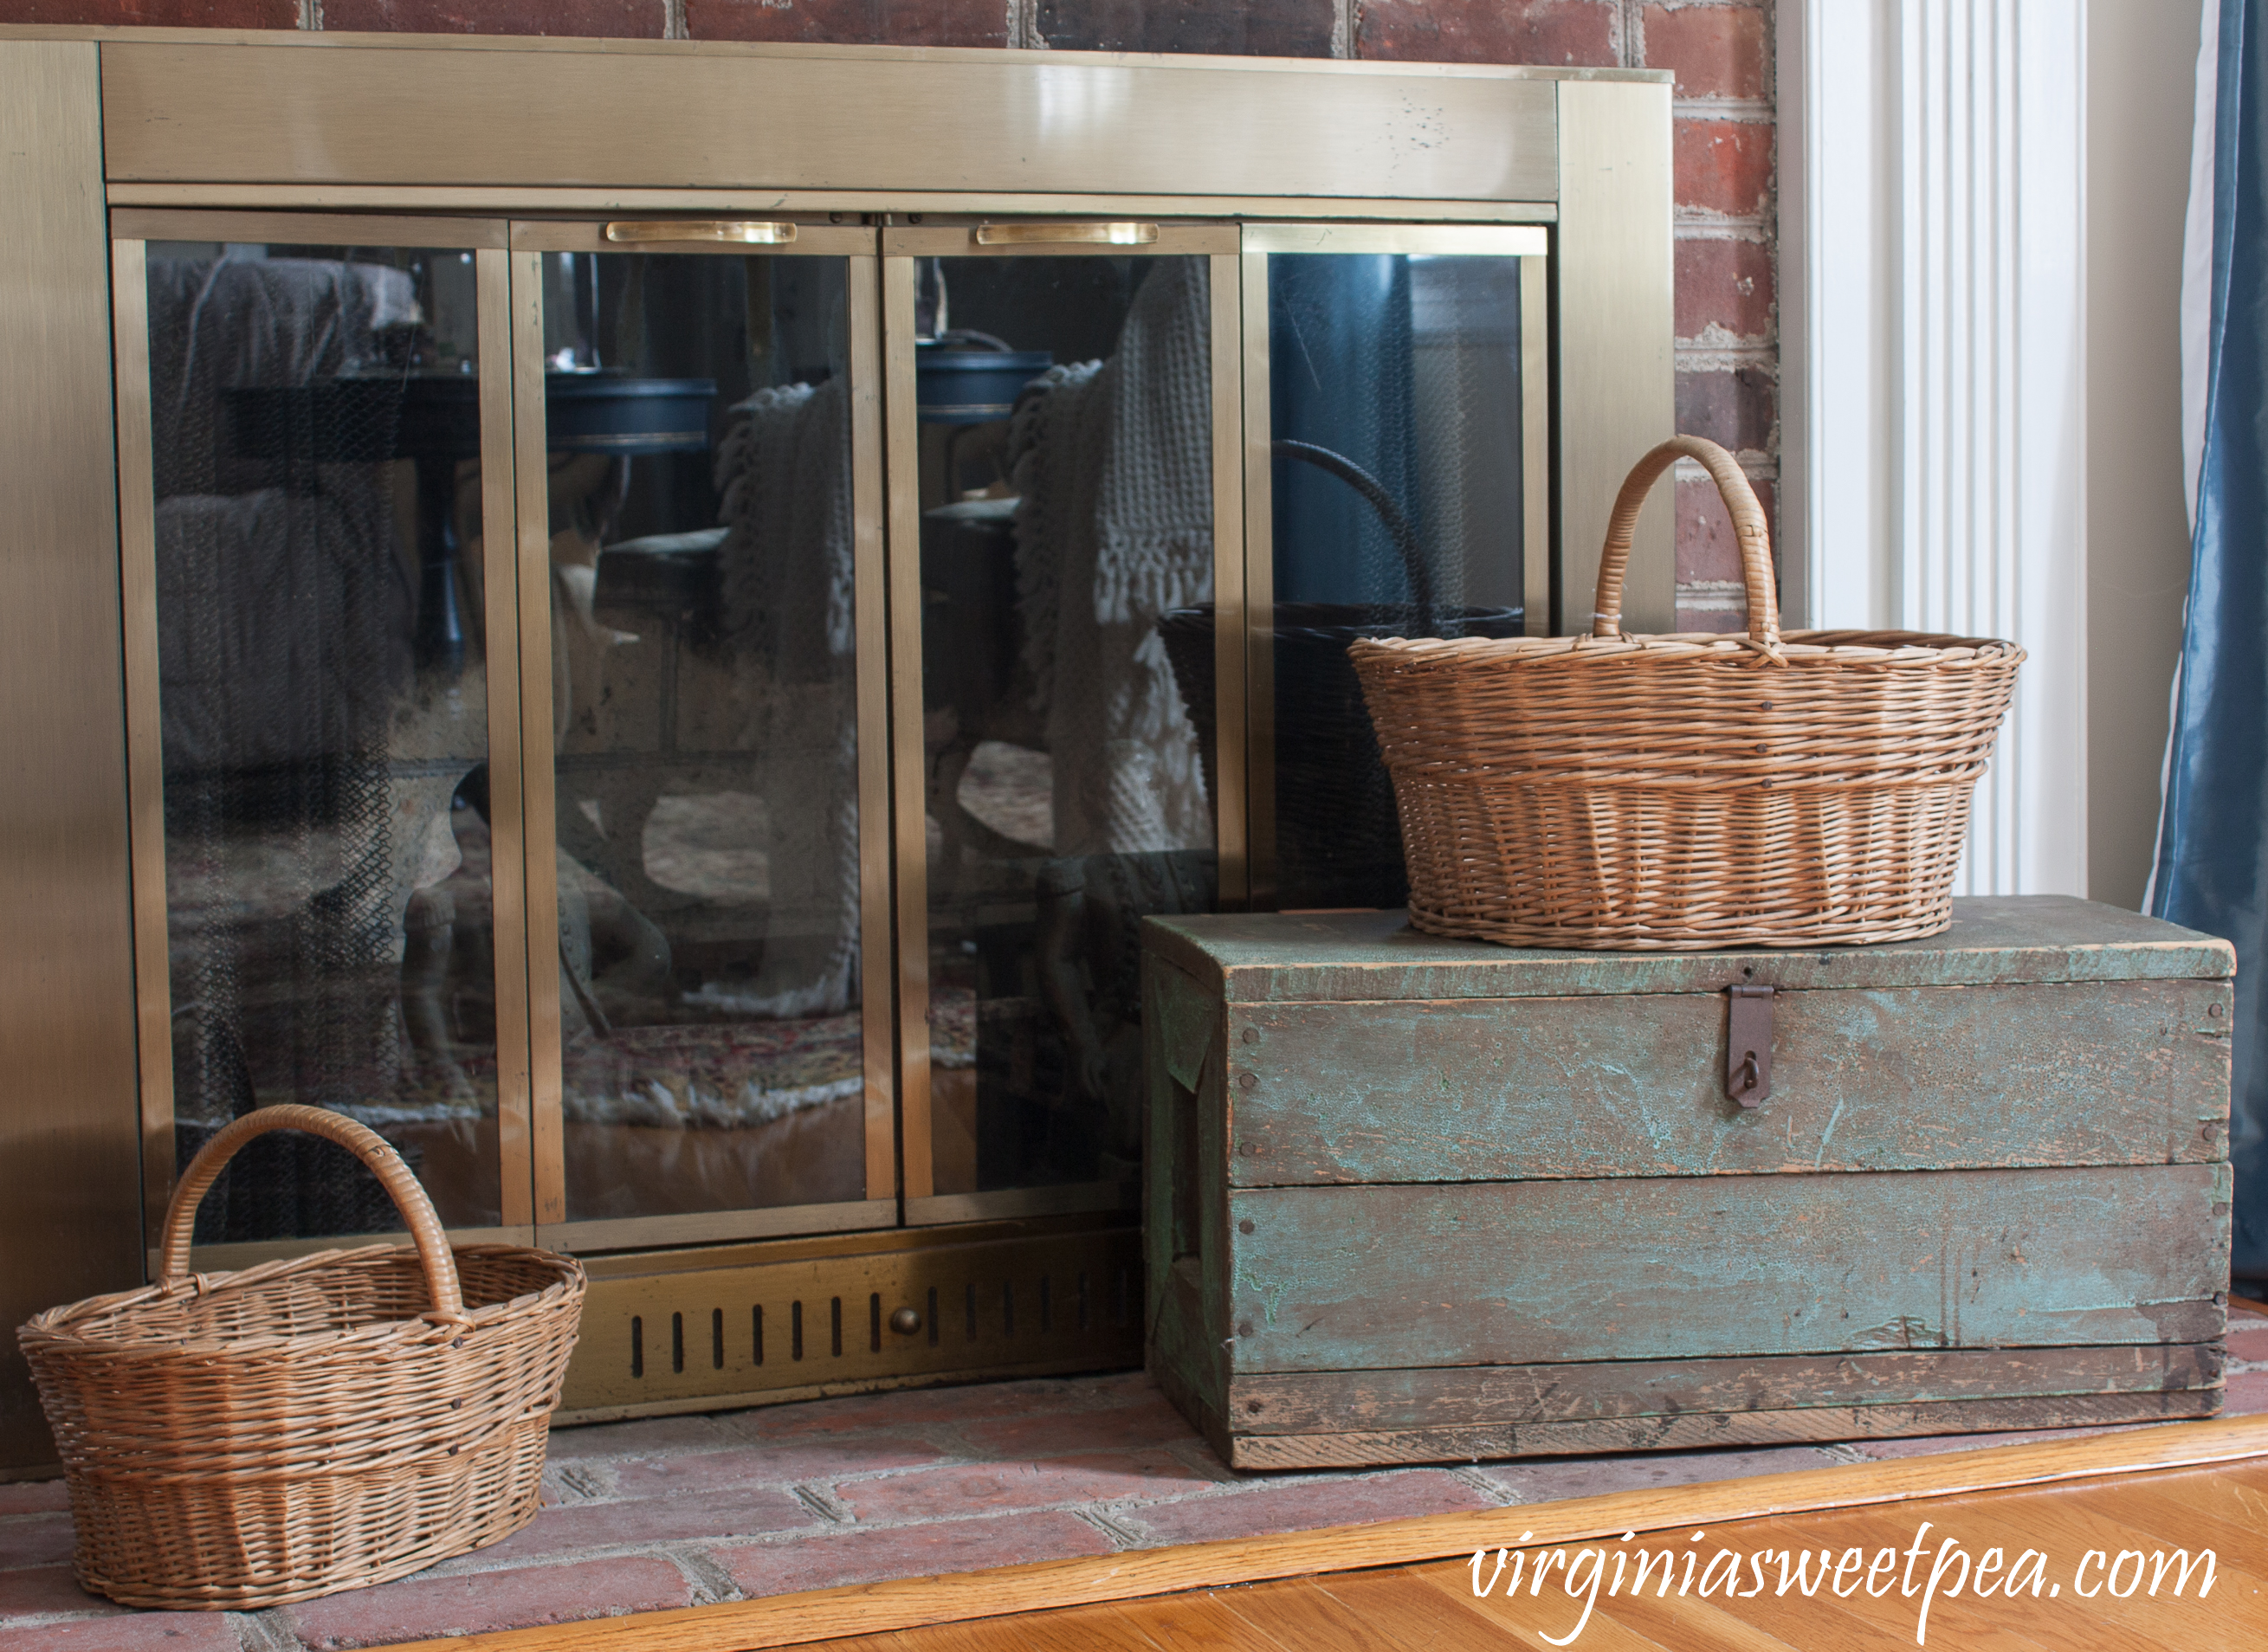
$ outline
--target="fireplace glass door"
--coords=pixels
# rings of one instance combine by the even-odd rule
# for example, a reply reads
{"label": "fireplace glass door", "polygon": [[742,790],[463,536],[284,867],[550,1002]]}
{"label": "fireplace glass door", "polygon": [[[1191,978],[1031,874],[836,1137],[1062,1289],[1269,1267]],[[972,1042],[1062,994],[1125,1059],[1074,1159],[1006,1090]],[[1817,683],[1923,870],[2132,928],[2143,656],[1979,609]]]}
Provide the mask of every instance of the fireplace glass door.
{"label": "fireplace glass door", "polygon": [[[361,1118],[401,1149],[451,1228],[596,1252],[1132,1208],[1143,1168],[1141,929],[1145,918],[1271,907],[1392,907],[1404,897],[1394,804],[1344,650],[1355,636],[1541,632],[1550,608],[1543,229],[1110,222],[490,221],[165,212],[166,241],[119,231],[122,492],[149,1208],[160,1214],[180,1163],[234,1116],[285,1100]],[[370,1177],[328,1145],[274,1136],[244,1155],[199,1219],[202,1246],[290,1245],[401,1226]]]}
{"label": "fireplace glass door", "polygon": [[1249,225],[1244,231],[1248,363],[1265,356],[1265,382],[1247,382],[1249,554],[1253,562],[1252,895],[1258,905],[1290,908],[1397,907],[1408,898],[1395,804],[1345,649],[1356,636],[1491,636],[1545,632],[1549,603],[1548,369],[1543,229]]}
{"label": "fireplace glass door", "polygon": [[1142,1134],[1139,927],[1145,915],[1212,911],[1220,904],[1214,664],[1222,500],[1213,436],[1215,394],[1233,340],[1216,336],[1216,281],[1233,280],[1233,232],[1133,224],[911,227],[886,231],[895,372],[890,386],[894,477],[916,477],[918,493],[892,521],[908,659],[919,660],[918,727],[900,726],[900,797],[921,800],[918,820],[900,812],[900,956],[921,960],[904,983],[909,1220],[1131,1205],[1138,1187]]}
{"label": "fireplace glass door", "polygon": [[[451,1227],[479,1230],[526,1220],[525,1096],[498,1054],[520,1041],[525,1017],[495,914],[517,907],[518,798],[492,806],[494,639],[512,635],[511,584],[490,579],[497,496],[486,471],[505,418],[500,224],[294,223],[216,217],[205,239],[119,243],[122,481],[143,990],[149,1186],[161,1201],[173,1171],[233,1117],[286,1101],[332,1108],[372,1127],[397,1148]],[[246,1244],[397,1230],[403,1224],[376,1183],[346,1151],[307,1136],[269,1134],[242,1150],[202,1204],[195,1232],[201,1244]]]}
{"label": "fireplace glass door", "polygon": [[[541,296],[540,392],[520,411],[521,583],[532,631],[523,658],[548,652],[547,678],[528,689],[549,717],[527,731],[529,784],[553,841],[531,874],[531,993],[535,1018],[537,1221],[572,1245],[709,1239],[892,1222],[896,1217],[887,1016],[869,1017],[870,976],[888,1003],[887,911],[862,855],[886,812],[861,788],[880,779],[880,659],[871,649],[880,613],[879,425],[874,417],[873,231],[784,222],[659,222],[515,224],[516,273]],[[539,383],[532,319],[520,353],[522,383]],[[861,726],[862,684],[875,726]]]}

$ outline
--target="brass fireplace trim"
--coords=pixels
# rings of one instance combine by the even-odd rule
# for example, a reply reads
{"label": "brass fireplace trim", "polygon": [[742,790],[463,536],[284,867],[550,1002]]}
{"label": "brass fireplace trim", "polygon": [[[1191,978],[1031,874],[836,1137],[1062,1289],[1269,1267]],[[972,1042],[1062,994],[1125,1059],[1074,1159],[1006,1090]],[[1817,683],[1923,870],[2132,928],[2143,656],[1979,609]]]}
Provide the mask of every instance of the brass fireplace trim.
{"label": "brass fireplace trim", "polygon": [[[1209,195],[1550,200],[1559,185],[1554,91],[1564,72],[1415,64],[968,51],[925,52],[670,42],[658,52],[632,42],[523,41],[508,49],[467,49],[463,37],[242,35],[219,40],[135,35],[103,40],[104,136],[111,177],[141,182],[356,184],[413,179],[439,186],[575,184],[635,188],[661,180],[692,187],[1173,195],[1201,178]],[[637,118],[663,108],[700,121],[703,141],[688,145],[680,121]],[[1641,71],[1587,71],[1587,77],[1665,78]]]}
{"label": "brass fireplace trim", "polygon": [[[550,836],[553,797],[511,763],[549,753],[549,637],[540,604],[507,597],[546,578],[542,452],[509,405],[541,394],[541,364],[510,354],[535,297],[534,254],[497,239],[505,219],[666,216],[796,220],[799,237],[921,218],[1200,222],[1213,231],[1247,221],[1548,227],[1549,373],[1556,409],[1547,508],[1567,590],[1581,590],[1620,468],[1672,427],[1669,77],[1631,71],[929,49],[0,26],[0,108],[39,112],[38,142],[9,151],[18,215],[48,229],[0,257],[26,273],[39,398],[6,411],[26,453],[92,410],[126,440],[148,393],[116,331],[133,316],[132,242],[174,235],[182,213],[241,215],[226,239],[345,241],[357,214],[394,245],[462,245],[475,253],[483,372],[483,500],[489,541],[491,758],[498,795],[526,799],[519,842],[497,839],[500,869]],[[133,1283],[141,1237],[115,1230],[170,1180],[171,1164],[139,1127],[143,1099],[170,1129],[162,936],[162,853],[150,774],[127,757],[154,737],[154,648],[139,643],[133,577],[88,544],[147,558],[146,528],[111,514],[130,477],[89,490],[77,459],[19,479],[16,525],[51,525],[29,565],[54,577],[56,621],[19,658],[26,705],[65,704],[61,721],[20,720],[10,753],[48,789],[26,819],[48,824],[68,805],[69,837],[27,839],[8,899],[26,934],[69,936],[68,969],[0,1001],[0,1046],[18,1052],[9,1138],[72,1200],[65,1219],[34,1198],[0,1232],[20,1260],[25,1307]],[[1270,516],[1265,470],[1248,466],[1250,362],[1266,358],[1228,251],[1212,257],[1215,341],[1239,369],[1215,382],[1216,525],[1224,546]],[[557,1054],[533,1024],[507,1041],[505,1090],[526,1097],[522,1135],[505,1130],[506,1177],[525,1187],[498,1232],[583,1244],[674,1241],[563,1227],[558,1187],[540,1186],[533,1166],[556,1155]],[[884,707],[900,749],[919,746],[919,703],[887,687],[919,679],[866,568],[908,554],[911,503],[890,495],[876,464],[859,544],[860,726]],[[1250,619],[1270,598],[1264,558],[1218,569],[1223,708],[1247,702],[1220,742],[1224,760],[1268,721],[1265,641]],[[828,1222],[888,1211],[902,1151],[908,1195],[926,1157],[926,1121],[870,1083],[866,1200],[826,1208]],[[909,894],[891,859],[920,840],[921,797],[899,792],[862,848],[865,933],[887,937]],[[889,991],[898,965],[918,985],[925,960],[880,944],[865,958],[869,1077],[920,1027]],[[524,945],[499,962],[499,993],[536,957],[519,998],[540,1019],[556,986],[556,907],[521,890]],[[591,112],[686,106],[690,88],[740,134],[687,173],[677,132]],[[1630,600],[1633,625],[1669,628],[1668,510],[1658,506],[1644,523]],[[880,327],[905,261],[858,258],[851,300],[880,357],[911,345]],[[1264,891],[1267,868],[1237,861],[1236,822],[1265,818],[1264,795],[1237,803],[1223,787],[1223,895]],[[883,360],[858,401],[885,450],[898,435]],[[875,80],[912,88],[904,121],[873,121]],[[0,1461],[47,1460],[36,1427],[0,1440]],[[885,750],[862,743],[861,797],[889,786]],[[92,602],[111,642],[91,649],[77,627]],[[49,1099],[73,1098],[74,1128],[59,1137]],[[1045,117],[1064,141],[1033,144],[1025,127]],[[909,1080],[927,1057],[917,1036],[902,1056]],[[0,1375],[11,1406],[26,1396],[14,1367]],[[745,1212],[755,1230],[791,1214]]]}
{"label": "brass fireplace trim", "polygon": [[987,1222],[950,1230],[904,1229],[821,1239],[592,1259],[580,1338],[569,1371],[560,1421],[568,1423],[784,1401],[973,1377],[1139,1366],[1142,1361],[1143,1287],[1138,1230],[1123,1216]]}

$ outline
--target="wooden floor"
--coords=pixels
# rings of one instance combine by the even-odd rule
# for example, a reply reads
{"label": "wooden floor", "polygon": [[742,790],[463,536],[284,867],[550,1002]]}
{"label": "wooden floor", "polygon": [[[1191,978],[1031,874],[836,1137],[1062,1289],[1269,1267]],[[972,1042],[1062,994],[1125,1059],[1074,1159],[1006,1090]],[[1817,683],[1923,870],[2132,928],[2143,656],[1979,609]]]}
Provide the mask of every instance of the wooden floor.
{"label": "wooden floor", "polygon": [[[1930,1644],[1981,1652],[2256,1652],[2268,1636],[2268,1461],[2172,1471],[1821,1514],[1755,1520],[1587,1545],[1606,1556],[1606,1585],[1616,1583],[1616,1560],[1636,1566],[1635,1551],[1697,1553],[1691,1592],[1660,1599],[1658,1564],[1642,1597],[1601,1592],[1587,1621],[1583,1599],[1567,1594],[1562,1566],[1572,1562],[1583,1594],[1597,1565],[1580,1548],[1514,1553],[1499,1575],[1527,1579],[1510,1600],[1489,1551],[1477,1574],[1491,1593],[1476,1600],[1471,1564],[1454,1561],[1351,1571],[815,1642],[836,1652],[1017,1652],[1121,1648],[1125,1652],[1318,1652],[1324,1648],[1380,1648],[1383,1652],[1482,1652],[1550,1643],[1632,1652],[1837,1652]],[[1740,1598],[1700,1597],[1711,1560],[1722,1551],[1741,1557]],[[1781,1594],[1778,1552],[1810,1552],[1812,1595],[1794,1578]],[[1962,1580],[1999,1550],[1989,1600]],[[1840,1562],[1854,1549],[1859,1557],[1837,1581],[1816,1564],[1822,1549]],[[1868,1588],[1865,1571],[1888,1548],[1895,1558]],[[2184,1551],[2196,1568],[2180,1590],[2175,1551]],[[2010,1563],[2022,1565],[2017,1597],[2007,1596]],[[1538,1560],[1550,1569],[1540,1597],[1531,1588]],[[2117,1565],[2122,1597],[2105,1585],[2105,1562]],[[2200,1552],[2213,1553],[2209,1587]]]}

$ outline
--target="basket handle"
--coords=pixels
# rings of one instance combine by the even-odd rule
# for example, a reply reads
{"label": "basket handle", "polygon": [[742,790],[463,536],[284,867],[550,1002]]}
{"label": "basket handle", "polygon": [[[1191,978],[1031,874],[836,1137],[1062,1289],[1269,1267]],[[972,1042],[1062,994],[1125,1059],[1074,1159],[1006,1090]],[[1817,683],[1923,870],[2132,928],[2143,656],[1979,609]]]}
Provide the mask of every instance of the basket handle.
{"label": "basket handle", "polygon": [[217,1133],[195,1156],[174,1191],[166,1212],[158,1283],[166,1287],[188,1280],[188,1259],[195,1215],[202,1198],[238,1150],[256,1136],[279,1130],[298,1130],[323,1137],[353,1153],[377,1176],[405,1221],[420,1256],[432,1307],[429,1320],[460,1320],[466,1318],[458,1274],[444,1230],[423,1189],[394,1148],[367,1127],[342,1114],[310,1105],[284,1104],[259,1108],[239,1118]]}
{"label": "basket handle", "polygon": [[1750,484],[1732,455],[1719,445],[1702,437],[1679,435],[1658,445],[1638,461],[1624,483],[1611,513],[1598,577],[1593,629],[1594,637],[1619,636],[1624,584],[1639,513],[1654,483],[1682,455],[1700,461],[1713,480],[1730,515],[1738,542],[1747,595],[1747,620],[1749,638],[1776,657],[1780,639],[1775,576],[1765,518]]}

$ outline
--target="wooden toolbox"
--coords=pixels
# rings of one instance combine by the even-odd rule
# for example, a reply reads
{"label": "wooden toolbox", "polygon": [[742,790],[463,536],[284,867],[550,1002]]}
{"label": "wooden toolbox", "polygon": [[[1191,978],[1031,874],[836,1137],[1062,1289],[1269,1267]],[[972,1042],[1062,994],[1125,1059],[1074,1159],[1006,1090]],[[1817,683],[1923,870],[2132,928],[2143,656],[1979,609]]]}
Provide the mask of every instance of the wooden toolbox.
{"label": "wooden toolbox", "polygon": [[1145,923],[1147,1359],[1167,1391],[1233,1467],[1285,1468],[2010,1429],[2210,1415],[2220,1407],[2230,1220],[2227,1138],[2233,951],[2226,943],[2121,910],[2060,897],[1955,900],[1954,927],[1937,938],[1876,948],[1651,954],[1522,951],[1418,936],[1395,914],[1171,917]]}

